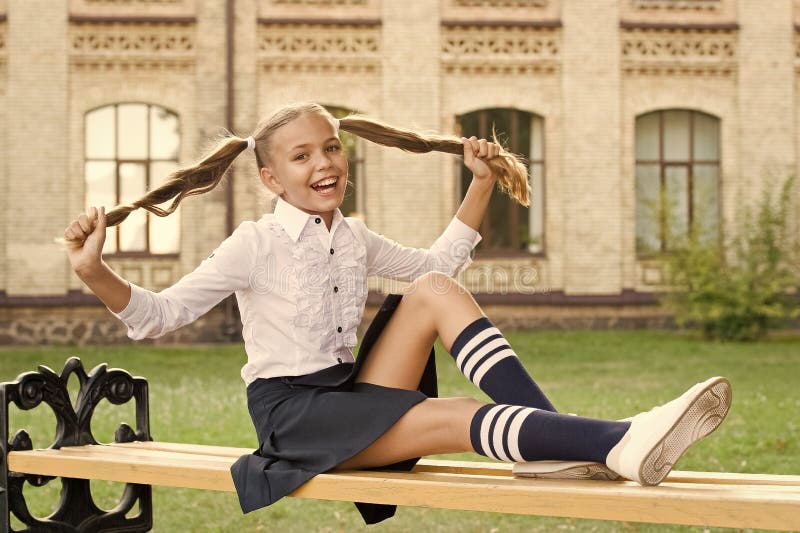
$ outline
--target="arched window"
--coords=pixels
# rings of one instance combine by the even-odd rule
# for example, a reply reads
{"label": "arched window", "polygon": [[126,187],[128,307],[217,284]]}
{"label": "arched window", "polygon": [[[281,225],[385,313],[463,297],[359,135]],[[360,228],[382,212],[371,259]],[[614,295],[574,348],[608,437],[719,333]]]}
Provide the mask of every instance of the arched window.
{"label": "arched window", "polygon": [[[349,182],[343,202],[339,208],[344,216],[356,216],[366,218],[366,200],[364,170],[363,144],[358,136],[340,130],[339,135],[348,158],[349,174]],[[345,108],[332,106],[324,106],[336,118],[344,117],[354,111]]]}
{"label": "arched window", "polygon": [[[507,149],[526,158],[528,162],[531,186],[531,207],[524,207],[506,195],[495,192],[491,198],[488,210],[480,229],[483,239],[476,249],[477,254],[487,256],[498,255],[539,254],[544,252],[544,180],[545,174],[543,124],[542,117],[522,111],[511,109],[494,108],[475,111],[458,117],[461,135],[468,137],[473,135],[491,140],[493,124],[499,139]],[[459,161],[461,169],[461,186],[460,199],[464,198],[472,178],[472,172]]]}
{"label": "arched window", "polygon": [[[133,202],[152,188],[160,185],[170,173],[177,169],[180,143],[179,121],[177,115],[160,106],[141,103],[120,103],[106,106],[89,111],[85,116],[85,207],[104,205],[108,211],[116,205]],[[122,224],[108,229],[103,253],[132,256],[177,254],[179,250],[180,207],[169,217],[159,217],[141,209],[132,212]],[[159,207],[168,207],[168,202]]]}
{"label": "arched window", "polygon": [[719,230],[719,198],[720,158],[719,119],[701,112],[685,110],[663,110],[640,115],[636,120],[636,246],[638,255],[647,255],[668,251],[672,240],[686,236],[690,228],[694,228],[700,237],[706,240],[717,240]]}

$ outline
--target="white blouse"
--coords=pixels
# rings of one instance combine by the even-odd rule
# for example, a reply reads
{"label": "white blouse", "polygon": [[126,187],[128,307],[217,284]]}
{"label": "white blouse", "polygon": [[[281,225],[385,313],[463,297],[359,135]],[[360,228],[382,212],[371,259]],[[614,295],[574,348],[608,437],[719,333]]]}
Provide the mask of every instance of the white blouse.
{"label": "white blouse", "polygon": [[472,262],[471,253],[481,238],[479,233],[455,217],[429,250],[406,247],[368,229],[361,219],[343,216],[339,209],[335,210],[330,231],[319,217],[306,213],[279,198],[273,213],[265,214],[259,221],[244,221],[193,271],[168,288],[156,293],[131,283],[131,300],[120,313],[110,312],[127,325],[127,336],[132,339],[156,338],[194,321],[235,291],[243,326],[243,338],[248,359],[240,374],[247,385],[257,378],[303,375],[340,363],[354,362],[353,349],[357,342],[356,331],[361,321],[367,296],[367,277],[374,275],[402,281],[412,281],[426,272],[437,271],[455,276]]}

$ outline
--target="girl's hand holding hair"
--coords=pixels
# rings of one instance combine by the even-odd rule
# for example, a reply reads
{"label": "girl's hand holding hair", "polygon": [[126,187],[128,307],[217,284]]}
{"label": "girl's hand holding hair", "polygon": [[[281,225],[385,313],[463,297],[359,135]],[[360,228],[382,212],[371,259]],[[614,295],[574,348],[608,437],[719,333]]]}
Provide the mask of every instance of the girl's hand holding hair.
{"label": "girl's hand holding hair", "polygon": [[106,221],[105,210],[103,206],[98,209],[93,206],[69,224],[64,232],[64,239],[65,249],[72,267],[76,273],[87,272],[101,265],[102,250],[106,236]]}
{"label": "girl's hand holding hair", "polygon": [[106,240],[106,221],[105,208],[91,207],[70,223],[64,231],[64,239],[66,243],[67,255],[74,271],[79,274],[88,273],[100,266],[102,259],[103,245]]}
{"label": "girl's hand holding hair", "polygon": [[464,147],[464,164],[472,171],[474,179],[481,181],[485,179],[488,186],[490,179],[492,182],[498,178],[493,175],[491,170],[485,162],[499,155],[501,148],[498,144],[473,136],[468,139],[464,137],[460,137]]}
{"label": "girl's hand holding hair", "polygon": [[456,214],[457,218],[475,230],[478,231],[483,220],[494,188],[500,176],[489,167],[488,161],[498,156],[502,150],[499,144],[472,136],[471,138],[460,137],[464,152],[464,164],[473,172],[473,179]]}
{"label": "girl's hand holding hair", "polygon": [[78,276],[111,311],[119,313],[129,305],[132,293],[129,283],[118,275],[106,264],[102,260],[102,251],[106,236],[107,219],[104,207],[99,208],[91,207],[68,225],[64,232],[64,238],[59,238],[55,240],[63,245],[73,269]]}

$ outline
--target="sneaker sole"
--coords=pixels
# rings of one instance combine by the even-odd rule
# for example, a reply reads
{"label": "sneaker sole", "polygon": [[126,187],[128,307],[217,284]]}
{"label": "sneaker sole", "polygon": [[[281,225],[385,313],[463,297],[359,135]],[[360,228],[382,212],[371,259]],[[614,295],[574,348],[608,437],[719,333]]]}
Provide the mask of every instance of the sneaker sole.
{"label": "sneaker sole", "polygon": [[531,472],[519,471],[515,468],[513,474],[514,476],[544,479],[563,479],[586,480],[605,480],[614,481],[621,477],[602,463],[591,463],[585,465],[566,467],[560,470],[545,472]]}
{"label": "sneaker sole", "polygon": [[690,446],[711,433],[720,425],[728,413],[732,399],[732,389],[729,381],[724,378],[719,378],[709,384],[703,389],[666,434],[649,453],[639,470],[639,477],[641,485],[657,485],[667,476],[676,462]]}

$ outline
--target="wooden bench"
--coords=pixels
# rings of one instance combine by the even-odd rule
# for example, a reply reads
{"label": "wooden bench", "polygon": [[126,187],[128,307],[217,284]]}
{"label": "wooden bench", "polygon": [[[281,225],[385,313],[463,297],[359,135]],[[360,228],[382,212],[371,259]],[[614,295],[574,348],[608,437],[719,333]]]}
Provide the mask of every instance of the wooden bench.
{"label": "wooden bench", "polygon": [[[4,437],[2,491],[3,531],[8,531],[11,511],[24,521],[25,508],[19,511],[23,481],[41,485],[55,475],[74,485],[73,494],[61,495],[73,511],[54,511],[53,521],[74,515],[73,528],[100,531],[125,524],[129,531],[148,531],[152,526],[150,486],[154,485],[234,492],[229,466],[241,455],[251,453],[250,449],[150,441],[145,381],[118,369],[106,370],[103,364],[84,377],[79,360],[72,358],[60,376],[42,366],[39,373],[22,374],[17,381],[0,385],[4,408],[2,424],[7,432],[7,409],[9,401],[28,409],[48,383],[56,403],[61,402],[53,376],[64,383],[71,372],[77,373],[82,384],[73,419],[63,421],[54,407],[60,422],[67,430],[56,438],[74,443],[32,451],[24,433],[19,433],[9,444]],[[658,487],[642,487],[630,481],[593,481],[543,480],[512,477],[510,464],[432,460],[423,460],[410,472],[368,471],[345,471],[320,474],[291,494],[296,497],[521,514],[692,525],[794,530],[800,529],[800,476],[714,473],[675,471]],[[85,429],[94,407],[102,397],[119,404],[126,398],[137,398],[137,431],[122,425],[115,444],[97,445]],[[78,497],[92,479],[129,483],[115,516],[100,515]],[[138,516],[125,518],[138,498],[140,509]],[[27,403],[19,398],[20,391],[29,396]],[[80,505],[87,507],[82,513],[73,512]],[[44,393],[39,400],[52,404]],[[49,379],[36,378],[50,371]]]}

